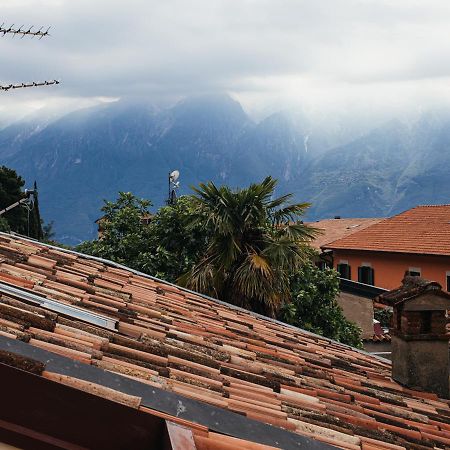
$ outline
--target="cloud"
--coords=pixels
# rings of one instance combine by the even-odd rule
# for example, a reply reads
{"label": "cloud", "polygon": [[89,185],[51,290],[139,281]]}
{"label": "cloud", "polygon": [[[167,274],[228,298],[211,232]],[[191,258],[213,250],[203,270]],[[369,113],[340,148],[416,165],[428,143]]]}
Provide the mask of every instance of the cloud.
{"label": "cloud", "polygon": [[50,38],[39,40],[0,37],[0,81],[4,83],[59,78],[64,82],[60,86],[30,91],[25,94],[10,93],[0,96],[0,113],[9,105],[17,105],[12,110],[31,104],[64,103],[101,97],[147,96],[155,100],[176,98],[197,93],[218,90],[232,92],[245,102],[256,103],[292,100],[314,104],[348,102],[404,103],[450,97],[449,85],[450,71],[450,42],[447,37],[450,18],[450,3],[445,0],[220,0],[76,0],[13,0],[0,0],[2,19],[6,24],[52,26]]}

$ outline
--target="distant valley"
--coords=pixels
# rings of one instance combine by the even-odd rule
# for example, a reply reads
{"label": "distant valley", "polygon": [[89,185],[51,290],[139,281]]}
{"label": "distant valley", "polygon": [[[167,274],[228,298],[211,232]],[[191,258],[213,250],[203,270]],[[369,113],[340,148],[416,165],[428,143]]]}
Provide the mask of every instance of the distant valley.
{"label": "distant valley", "polygon": [[413,121],[391,120],[368,129],[352,129],[338,121],[319,126],[300,114],[276,113],[257,123],[246,114],[239,103],[224,94],[186,99],[173,107],[162,110],[144,102],[120,101],[74,112],[54,120],[44,121],[36,117],[23,120],[0,130],[0,149],[1,163],[15,169],[26,179],[28,187],[36,179],[40,190],[41,212],[46,221],[54,221],[57,239],[68,244],[75,244],[95,236],[95,221],[99,216],[103,198],[113,200],[120,189],[151,200],[156,208],[164,203],[167,187],[167,174],[175,168],[181,171],[181,193],[190,193],[189,186],[209,180],[234,186],[243,186],[271,175],[279,179],[279,193],[294,192],[298,201],[310,201],[313,205],[308,214],[310,220],[340,215],[344,217],[370,217],[392,215],[417,204],[450,202],[450,115],[443,113],[425,113]]}

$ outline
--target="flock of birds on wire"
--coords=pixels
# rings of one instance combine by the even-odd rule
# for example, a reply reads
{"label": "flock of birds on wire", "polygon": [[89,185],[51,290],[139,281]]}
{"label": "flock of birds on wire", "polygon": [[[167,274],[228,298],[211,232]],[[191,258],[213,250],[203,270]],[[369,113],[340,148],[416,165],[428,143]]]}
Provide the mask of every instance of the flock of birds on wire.
{"label": "flock of birds on wire", "polygon": [[[39,29],[35,29],[34,25],[28,28],[24,28],[24,24],[18,28],[14,28],[14,24],[7,28],[3,22],[0,26],[0,35],[4,36],[8,34],[14,36],[19,35],[22,39],[26,36],[37,37],[40,39],[39,40],[50,35],[49,33],[50,27],[43,31],[44,26]],[[60,81],[55,79],[55,80],[36,82],[23,83],[3,85],[0,84],[0,91],[7,91],[17,89],[34,87],[54,85],[60,84]]]}

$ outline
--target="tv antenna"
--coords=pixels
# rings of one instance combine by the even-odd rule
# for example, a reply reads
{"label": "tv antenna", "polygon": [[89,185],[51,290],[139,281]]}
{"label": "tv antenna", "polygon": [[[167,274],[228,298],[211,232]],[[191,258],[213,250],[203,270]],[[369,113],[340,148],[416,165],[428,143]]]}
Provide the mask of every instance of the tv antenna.
{"label": "tv antenna", "polygon": [[[18,27],[14,27],[14,25],[9,26],[5,26],[5,22],[0,25],[0,36],[12,35],[12,37],[18,36],[22,39],[25,37],[30,37],[32,38],[37,37],[39,40],[50,35],[49,33],[50,27],[43,31],[43,27],[38,29],[33,26],[27,27],[24,28],[24,25]],[[60,81],[55,79],[56,80],[35,81],[24,83],[18,83],[0,84],[0,91],[6,92],[12,90],[26,88],[45,86],[56,85],[60,84]]]}
{"label": "tv antenna", "polygon": [[177,169],[168,174],[168,198],[167,203],[168,205],[172,205],[176,203],[176,201],[177,197],[176,192],[178,189],[180,184],[177,180],[179,179],[180,173]]}

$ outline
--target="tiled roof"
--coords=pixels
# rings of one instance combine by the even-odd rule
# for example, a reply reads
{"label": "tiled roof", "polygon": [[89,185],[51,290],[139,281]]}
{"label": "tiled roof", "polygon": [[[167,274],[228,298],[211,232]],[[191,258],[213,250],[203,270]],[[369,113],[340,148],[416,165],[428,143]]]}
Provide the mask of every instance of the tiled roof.
{"label": "tiled roof", "polygon": [[347,218],[343,219],[326,219],[315,222],[306,223],[307,225],[312,226],[322,231],[310,244],[319,251],[322,247],[332,242],[345,237],[379,222],[384,219],[378,218]]}
{"label": "tiled roof", "polygon": [[2,294],[0,301],[0,334],[67,357],[82,363],[120,374],[154,387],[169,391],[343,448],[356,449],[445,448],[450,445],[450,402],[429,393],[412,390],[401,386],[392,380],[390,362],[327,339],[199,295],[106,262],[3,234],[0,238],[0,281],[32,293],[109,317],[117,321],[117,331],[111,331],[29,304],[17,296]]}
{"label": "tiled roof", "polygon": [[389,252],[441,255],[450,256],[450,205],[433,205],[429,206],[418,206],[366,228],[351,235],[324,245],[325,248],[333,249],[366,250]]}
{"label": "tiled roof", "polygon": [[389,333],[389,330],[383,328],[380,323],[379,321],[374,319],[373,321],[374,323],[374,333],[371,339],[373,343],[374,342],[389,342],[391,341],[391,337]]}

